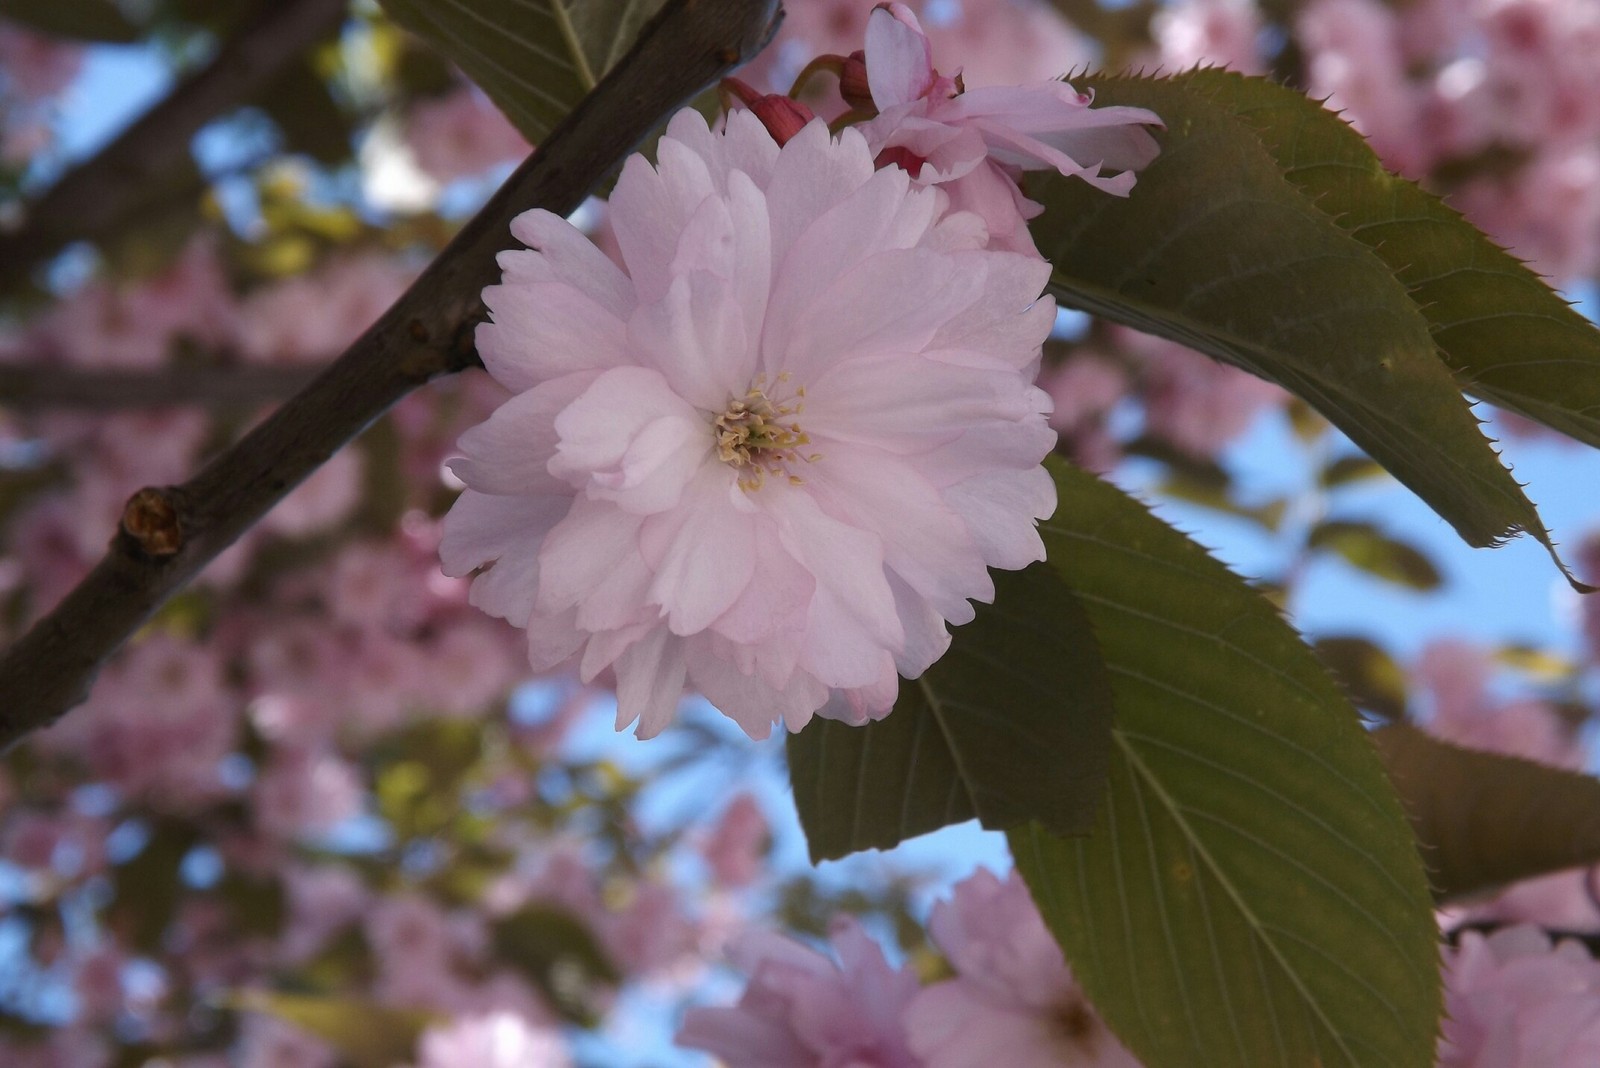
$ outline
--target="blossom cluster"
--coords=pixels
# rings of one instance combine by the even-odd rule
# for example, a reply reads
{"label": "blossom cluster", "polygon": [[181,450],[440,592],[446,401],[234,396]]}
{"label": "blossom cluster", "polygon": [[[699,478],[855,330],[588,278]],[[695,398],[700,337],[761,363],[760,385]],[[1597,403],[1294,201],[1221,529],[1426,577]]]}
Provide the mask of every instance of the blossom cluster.
{"label": "blossom cluster", "polygon": [[465,437],[453,469],[467,487],[447,518],[442,553],[448,575],[477,574],[472,603],[527,629],[536,671],[575,662],[584,681],[615,676],[620,728],[637,721],[640,738],[662,731],[686,688],[702,694],[757,739],[778,723],[797,731],[815,714],[861,724],[891,711],[901,677],[916,678],[946,650],[950,632],[994,593],[988,567],[1017,569],[1044,557],[1035,523],[1054,511],[1054,485],[1039,463],[1053,445],[1048,397],[1033,384],[1055,309],[1040,293],[1049,270],[1028,239],[1025,218],[1039,210],[1016,185],[1022,170],[1048,168],[1123,196],[1156,150],[1147,110],[1099,107],[1064,83],[970,90],[934,69],[930,44],[910,10],[890,3],[872,11],[860,60],[867,85],[852,107],[867,119],[836,134],[792,103],[734,111],[719,132],[690,110],[670,122],[654,168],[638,155],[626,163],[608,209],[619,262],[609,260],[567,222],[540,210],[519,217],[512,230],[532,250],[502,256],[503,282],[484,293],[492,318],[476,335],[485,366],[515,396]]}

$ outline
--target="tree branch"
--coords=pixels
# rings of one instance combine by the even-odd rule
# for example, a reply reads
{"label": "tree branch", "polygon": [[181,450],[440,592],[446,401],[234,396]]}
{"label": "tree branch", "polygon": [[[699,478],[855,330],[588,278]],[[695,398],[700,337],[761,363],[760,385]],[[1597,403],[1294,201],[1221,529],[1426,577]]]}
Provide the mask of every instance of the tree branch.
{"label": "tree branch", "polygon": [[128,216],[152,180],[168,172],[188,154],[193,137],[206,123],[249,100],[290,62],[343,23],[348,0],[264,0],[258,10],[206,65],[181,82],[161,101],[90,158],[71,170],[26,209],[19,231],[0,239],[0,276],[11,284],[20,273],[75,240],[97,236]]}
{"label": "tree branch", "polygon": [[280,401],[295,394],[310,382],[322,367],[318,365],[166,367],[150,371],[104,370],[42,364],[0,366],[0,406],[19,411],[66,409],[85,411],[109,411],[185,406],[250,406]]}
{"label": "tree branch", "polygon": [[507,230],[513,217],[534,206],[568,214],[668,112],[763,46],[777,26],[777,0],[669,0],[628,54],[553,132],[387,313],[304,390],[182,486],[144,489],[132,498],[106,556],[66,598],[0,657],[0,750],[47,725],[84,698],[97,668],[164,602],[307,475],[404,395],[431,378],[476,364],[472,330],[485,314],[480,292],[499,277],[494,254],[514,243]]}

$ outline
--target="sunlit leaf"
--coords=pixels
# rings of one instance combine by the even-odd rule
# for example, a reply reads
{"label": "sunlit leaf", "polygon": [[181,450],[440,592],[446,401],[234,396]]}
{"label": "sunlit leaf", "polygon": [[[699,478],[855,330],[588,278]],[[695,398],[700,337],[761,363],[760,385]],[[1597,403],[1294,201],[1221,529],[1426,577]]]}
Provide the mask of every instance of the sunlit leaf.
{"label": "sunlit leaf", "polygon": [[1307,108],[1303,95],[1271,82],[1207,71],[1196,74],[1191,83],[1197,90],[1211,89],[1257,131],[1286,174],[1334,222],[1383,258],[1407,287],[1431,326],[1444,361],[1461,377],[1469,392],[1593,445],[1600,446],[1600,332],[1541,279],[1440,200],[1408,180],[1386,173],[1361,135],[1325,109]]}
{"label": "sunlit leaf", "polygon": [[1385,475],[1385,470],[1381,465],[1367,457],[1351,455],[1338,458],[1327,465],[1319,473],[1318,478],[1321,485],[1328,489],[1381,477]]}
{"label": "sunlit leaf", "polygon": [[818,717],[789,740],[789,761],[796,802],[813,860],[836,858],[864,848],[888,848],[907,838],[976,817],[986,828],[1003,829],[1036,820],[1060,835],[1086,833],[1104,790],[1112,715],[1111,692],[1085,612],[1048,565],[1036,565],[1021,572],[995,572],[996,603],[978,607],[974,621],[954,629],[951,649],[919,679],[901,682],[899,701],[886,719],[857,727]]}
{"label": "sunlit leaf", "polygon": [[1442,578],[1437,568],[1428,557],[1419,550],[1365,522],[1330,520],[1314,525],[1307,538],[1307,547],[1332,551],[1353,566],[1382,579],[1420,591],[1434,590],[1442,584]]}
{"label": "sunlit leaf", "polygon": [[[1140,176],[1130,198],[1111,197],[1075,179],[1048,176],[1029,189],[1047,208],[1031,226],[1040,249],[1054,264],[1050,289],[1064,303],[1185,344],[1273,381],[1302,397],[1435,509],[1472,545],[1492,545],[1523,529],[1546,538],[1538,516],[1482,434],[1453,376],[1438,358],[1428,322],[1394,272],[1373,250],[1335,224],[1301,189],[1288,181],[1256,129],[1236,112],[1246,104],[1220,92],[1218,80],[1192,72],[1171,78],[1091,77],[1080,80],[1102,105],[1134,105],[1152,109],[1166,121],[1161,154]],[[1305,111],[1319,114],[1318,104],[1298,97]],[[1229,74],[1224,85],[1256,83]]]}
{"label": "sunlit leaf", "polygon": [[440,1020],[431,1014],[416,1010],[399,1009],[356,998],[308,996],[253,990],[240,992],[226,1002],[232,1008],[272,1015],[323,1040],[338,1051],[351,1068],[392,1068],[413,1062],[416,1045],[422,1031]]}
{"label": "sunlit leaf", "polygon": [[1012,851],[1046,918],[1092,1001],[1147,1068],[1192,1068],[1199,1065],[1347,1068],[1431,1066],[1440,1002],[1432,906],[1409,826],[1358,717],[1313,655],[1269,604],[1197,546],[1153,517],[1142,505],[1093,476],[1054,464],[1062,504],[1043,528],[1050,558],[1089,612],[1111,678],[1117,707],[1110,790],[1089,838],[1064,840],[1035,827],[1011,832]]}
{"label": "sunlit leaf", "polygon": [[1467,749],[1436,739],[1413,727],[1396,724],[1373,732],[1385,765],[1411,819],[1437,898],[1447,900],[1485,891],[1516,880],[1600,861],[1600,779],[1512,757]]}
{"label": "sunlit leaf", "polygon": [[624,54],[645,21],[660,6],[661,0],[380,0],[395,20],[430,42],[453,61],[487,93],[531,143],[537,144]]}

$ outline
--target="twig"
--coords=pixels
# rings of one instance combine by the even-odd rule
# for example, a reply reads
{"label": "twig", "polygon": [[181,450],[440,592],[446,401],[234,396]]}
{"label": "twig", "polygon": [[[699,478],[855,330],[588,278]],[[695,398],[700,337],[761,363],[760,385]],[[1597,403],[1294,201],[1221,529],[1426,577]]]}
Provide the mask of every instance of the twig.
{"label": "twig", "polygon": [[183,486],[143,489],[132,499],[106,556],[66,598],[0,657],[0,750],[53,721],[84,697],[98,667],[169,597],[262,516],[272,505],[397,400],[425,381],[476,364],[472,327],[485,315],[480,292],[497,278],[496,252],[514,243],[507,232],[512,217],[534,206],[568,214],[668,112],[760,49],[777,27],[777,0],[668,0],[632,49],[468,224],[392,308],[309,386]]}
{"label": "twig", "polygon": [[0,275],[11,284],[24,269],[41,261],[71,241],[99,236],[134,210],[154,179],[166,174],[187,156],[193,136],[211,120],[242,104],[267,85],[290,62],[342,24],[349,0],[263,0],[258,10],[206,65],[182,81],[163,99],[97,153],[67,173],[27,208],[18,232],[0,239]]}
{"label": "twig", "polygon": [[285,400],[306,386],[322,368],[318,365],[165,368],[149,371],[99,370],[36,364],[0,367],[0,406],[17,412],[56,409],[106,411],[198,405],[206,407],[255,405]]}

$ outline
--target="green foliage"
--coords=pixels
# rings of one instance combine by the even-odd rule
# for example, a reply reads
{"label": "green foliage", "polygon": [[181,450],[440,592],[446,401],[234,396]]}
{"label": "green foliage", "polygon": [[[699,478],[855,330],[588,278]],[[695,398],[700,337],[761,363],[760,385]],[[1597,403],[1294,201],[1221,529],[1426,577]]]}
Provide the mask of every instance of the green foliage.
{"label": "green foliage", "polygon": [[261,96],[261,106],[283,133],[285,150],[294,153],[302,153],[325,165],[338,165],[351,157],[352,122],[332,94],[327,78],[310,62],[303,60],[289,65],[267,88]]}
{"label": "green foliage", "polygon": [[23,24],[47,34],[89,42],[130,43],[137,41],[141,34],[141,29],[129,20],[113,0],[0,0],[0,16]]}
{"label": "green foliage", "polygon": [[1401,795],[1419,841],[1436,897],[1443,901],[1489,890],[1507,883],[1568,868],[1600,862],[1600,779],[1512,757],[1458,747],[1399,723],[1381,729],[1373,734],[1392,781]]}
{"label": "green foliage", "polygon": [[1371,640],[1357,636],[1330,636],[1316,640],[1314,647],[1317,656],[1342,685],[1352,702],[1361,708],[1387,720],[1399,720],[1405,717],[1407,700],[1407,679],[1404,671],[1388,653]]}
{"label": "green foliage", "polygon": [[888,718],[858,727],[818,717],[789,741],[789,759],[796,803],[813,860],[833,859],[864,848],[889,848],[904,839],[975,817],[987,828],[1004,829],[1035,821],[1064,836],[1088,832],[1105,787],[1112,717],[1110,686],[1085,611],[1046,564],[1018,572],[995,572],[996,603],[978,607],[975,620],[955,629],[951,649],[917,681],[902,682],[899,699]]}
{"label": "green foliage", "polygon": [[[1050,289],[1062,302],[1182,343],[1278,383],[1307,401],[1449,521],[1470,545],[1492,545],[1521,530],[1548,541],[1542,522],[1485,439],[1450,370],[1438,359],[1429,321],[1386,259],[1335,223],[1305,190],[1287,179],[1256,125],[1266,119],[1241,116],[1260,80],[1194,71],[1174,78],[1090,77],[1080,83],[1103,105],[1142,105],[1163,117],[1162,151],[1127,199],[1109,197],[1078,180],[1049,176],[1030,189],[1047,207],[1032,229],[1039,247],[1054,264]],[[1299,149],[1304,160],[1337,151],[1308,140]],[[1319,105],[1295,95],[1300,111],[1314,117]],[[1285,102],[1277,123],[1288,124],[1294,110]]]}
{"label": "green foliage", "polygon": [[357,998],[305,996],[250,990],[231,999],[231,1007],[238,1010],[259,1012],[275,1016],[323,1040],[336,1049],[350,1068],[386,1068],[411,1063],[419,1035],[436,1020],[429,1013],[391,1008]]}
{"label": "green foliage", "polygon": [[1033,825],[1010,835],[1019,868],[1089,996],[1129,1047],[1151,1068],[1200,1066],[1431,1066],[1440,995],[1431,904],[1408,824],[1358,718],[1316,659],[1266,601],[1195,545],[1116,489],[1090,475],[1054,463],[1062,505],[1043,529],[1050,559],[1089,613],[1112,682],[1116,705],[1110,788],[1091,837],[1064,841]]}
{"label": "green foliage", "polygon": [[186,823],[173,819],[160,819],[151,824],[147,841],[139,852],[112,870],[112,880],[115,902],[111,909],[116,925],[131,946],[142,952],[152,952],[157,949],[177,910],[183,891],[180,868],[183,858],[200,839],[198,832]]}
{"label": "green foliage", "polygon": [[494,923],[492,930],[493,949],[498,959],[524,973],[568,1020],[592,1025],[597,1019],[600,1003],[598,987],[620,983],[621,972],[584,923],[574,915],[557,906],[534,903]]}
{"label": "green foliage", "polygon": [[1326,109],[1310,107],[1302,94],[1267,81],[1245,79],[1218,71],[1195,73],[1190,83],[1197,91],[1210,92],[1256,130],[1288,179],[1341,228],[1370,248],[1391,267],[1431,326],[1440,355],[1472,393],[1592,445],[1600,446],[1600,331],[1551,290],[1547,284],[1437,198],[1408,180],[1386,173],[1359,134]]}
{"label": "green foliage", "polygon": [[622,56],[661,0],[381,0],[382,5],[397,22],[428,40],[466,72],[488,94],[531,143],[538,144]]}
{"label": "green foliage", "polygon": [[1327,520],[1315,525],[1308,535],[1308,547],[1334,552],[1351,565],[1381,579],[1420,591],[1434,590],[1442,584],[1442,578],[1432,561],[1417,548],[1379,530],[1370,523],[1349,521]]}

